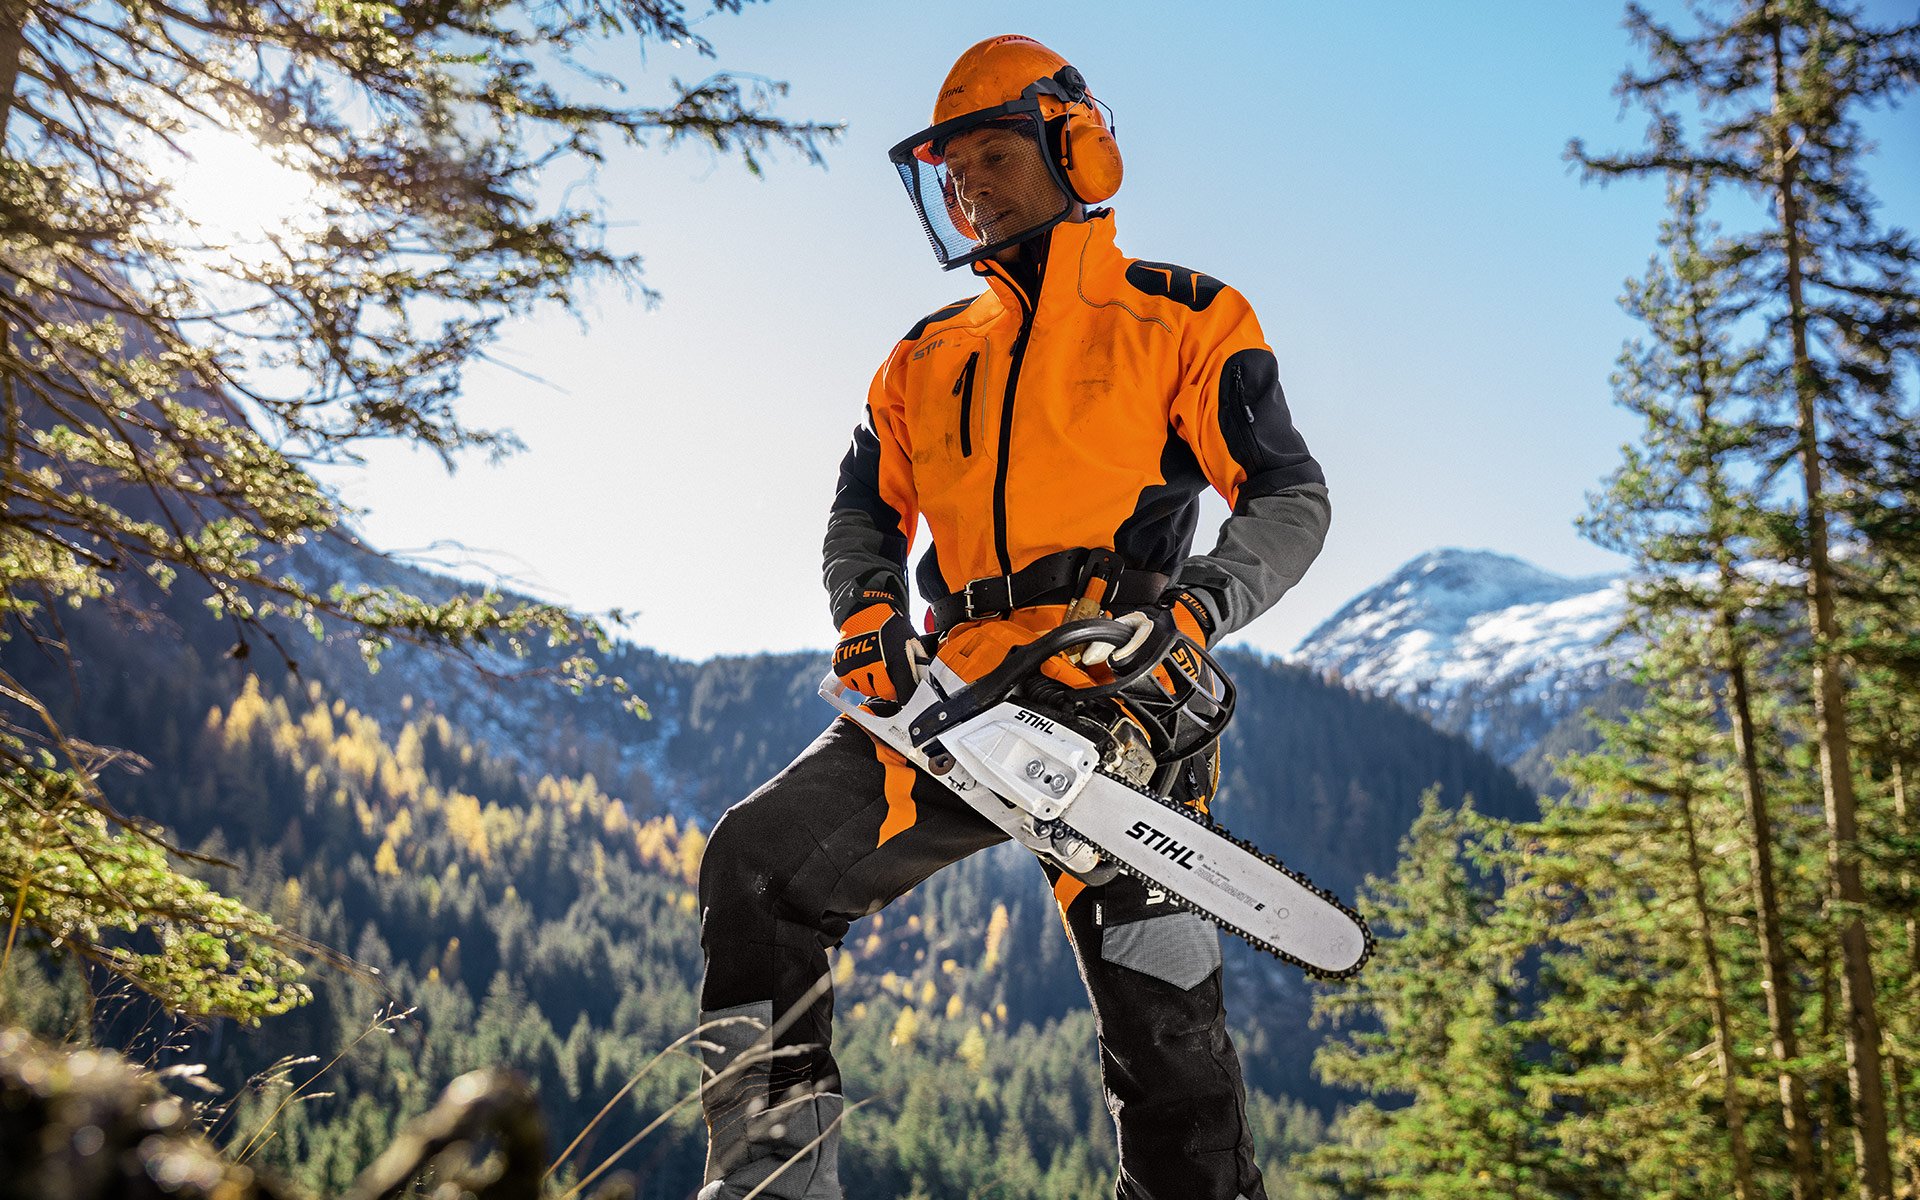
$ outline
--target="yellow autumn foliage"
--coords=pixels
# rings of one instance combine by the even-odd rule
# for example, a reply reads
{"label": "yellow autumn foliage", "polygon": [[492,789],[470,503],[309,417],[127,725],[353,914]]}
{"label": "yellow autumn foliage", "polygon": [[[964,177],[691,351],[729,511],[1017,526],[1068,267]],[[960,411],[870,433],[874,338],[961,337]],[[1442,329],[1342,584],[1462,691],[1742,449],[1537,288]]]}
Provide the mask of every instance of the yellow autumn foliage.
{"label": "yellow autumn foliage", "polygon": [[[268,715],[268,707],[260,690],[257,677],[249,675],[239,696],[235,700],[221,723],[223,742],[230,749],[250,740],[255,729]],[[211,719],[219,721],[219,710],[215,708]]]}
{"label": "yellow autumn foliage", "polygon": [[980,1029],[970,1028],[957,1049],[956,1056],[973,1072],[977,1074],[983,1070],[988,1046]]}
{"label": "yellow autumn foliage", "polygon": [[445,799],[444,818],[449,836],[472,857],[484,863],[491,862],[490,846],[479,801],[474,796],[455,792]]}
{"label": "yellow autumn foliage", "polygon": [[329,710],[325,707],[310,708],[299,721],[300,732],[306,741],[317,744],[324,745],[332,741],[335,735],[333,722]]}
{"label": "yellow autumn foliage", "polygon": [[402,767],[417,772],[422,768],[424,759],[424,747],[423,740],[416,725],[410,723],[402,729],[394,749],[394,757]]}
{"label": "yellow autumn foliage", "polygon": [[920,1018],[916,1010],[910,1006],[901,1010],[890,1035],[889,1042],[892,1047],[904,1047],[912,1044],[919,1030]]}
{"label": "yellow autumn foliage", "polygon": [[1001,961],[1010,927],[1010,915],[1004,903],[996,903],[990,917],[986,939],[985,954],[982,963],[983,971],[991,972]]}
{"label": "yellow autumn foliage", "polygon": [[602,829],[608,836],[616,836],[628,828],[630,822],[623,802],[615,800],[608,804],[602,816]]}
{"label": "yellow autumn foliage", "polygon": [[690,825],[679,841],[678,852],[678,864],[682,877],[690,885],[697,885],[700,865],[708,838],[695,826]]}

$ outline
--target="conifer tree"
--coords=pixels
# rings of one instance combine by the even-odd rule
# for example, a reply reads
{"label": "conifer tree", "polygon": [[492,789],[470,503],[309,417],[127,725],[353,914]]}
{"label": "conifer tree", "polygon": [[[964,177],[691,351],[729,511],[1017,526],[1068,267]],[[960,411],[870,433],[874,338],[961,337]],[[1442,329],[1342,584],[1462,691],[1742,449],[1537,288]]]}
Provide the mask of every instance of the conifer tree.
{"label": "conifer tree", "polygon": [[[1792,597],[1775,572],[1754,572],[1754,558],[1781,516],[1767,494],[1764,464],[1776,458],[1791,432],[1768,420],[1762,351],[1739,336],[1749,305],[1730,291],[1730,264],[1715,253],[1698,177],[1682,173],[1669,178],[1669,217],[1662,227],[1660,253],[1623,301],[1647,332],[1624,352],[1614,383],[1620,402],[1645,420],[1639,443],[1632,444],[1581,526],[1588,537],[1633,559],[1636,575],[1629,621],[1644,639],[1660,647],[1666,671],[1686,677],[1689,660],[1694,676],[1720,688],[1720,713],[1732,738],[1731,767],[1744,806],[1755,933],[1764,970],[1768,1025],[1796,1200],[1811,1200],[1818,1192],[1809,1112],[1799,1068],[1796,985],[1788,966],[1769,772],[1762,760],[1782,741],[1783,730],[1764,718],[1773,701],[1754,686],[1760,656],[1777,657]],[[1654,719],[1657,702],[1635,720],[1642,730]]]}
{"label": "conifer tree", "polygon": [[[519,650],[536,643],[607,647],[600,625],[551,605],[511,602],[495,591],[423,598],[392,587],[316,586],[285,567],[294,548],[337,535],[343,512],[305,465],[351,458],[367,438],[396,438],[431,449],[450,465],[464,452],[506,453],[512,433],[469,426],[457,407],[464,367],[485,352],[502,319],[543,303],[569,304],[589,279],[638,282],[638,257],[608,248],[590,190],[559,199],[541,173],[589,175],[611,144],[696,142],[742,158],[751,171],[776,146],[813,158],[836,130],[775,115],[779,86],[720,74],[667,88],[656,105],[609,101],[625,84],[581,65],[621,39],[690,45],[710,55],[679,0],[572,0],[529,6],[494,0],[346,4],[320,0],[150,0],[105,4],[0,0],[0,546],[0,632],[58,654],[63,607],[137,597],[144,586],[195,588],[235,631],[235,654],[261,644],[293,667],[287,634],[302,627],[357,637],[370,660],[396,638],[465,652]],[[257,1016],[295,998],[290,944],[260,915],[187,890],[154,830],[115,811],[96,779],[112,758],[56,726],[41,699],[2,675],[0,877],[12,934],[23,924],[120,970],[112,930],[152,925],[167,943],[192,948],[159,971],[124,972],[184,1008]],[[168,187],[196,133],[218,129],[241,135],[312,182],[311,222],[242,253],[210,242]],[[571,687],[622,686],[576,650],[552,671]]]}
{"label": "conifer tree", "polygon": [[1895,916],[1877,953],[1876,971],[1905,985],[1890,989],[1882,1015],[1890,1081],[1890,1112],[1897,1153],[1905,1159],[1900,1173],[1916,1196],[1920,1192],[1920,1079],[1916,1079],[1916,1058],[1920,1058],[1920,820],[1916,820],[1916,772],[1920,770],[1920,604],[1915,603],[1917,579],[1910,556],[1892,553],[1877,562],[1873,588],[1881,603],[1867,616],[1851,650],[1858,669],[1850,697],[1856,740],[1864,759],[1863,784],[1884,799],[1886,811],[1864,842],[1864,856],[1881,870],[1870,895],[1875,907]]}
{"label": "conifer tree", "polygon": [[1308,1155],[1308,1165],[1349,1194],[1403,1193],[1464,1199],[1607,1194],[1587,1186],[1553,1140],[1547,1116],[1528,1096],[1534,1071],[1521,1018],[1526,982],[1520,968],[1528,944],[1500,929],[1501,899],[1486,869],[1484,822],[1468,805],[1449,811],[1430,790],[1406,839],[1393,880],[1369,880],[1359,908],[1382,938],[1374,960],[1360,977],[1322,991],[1315,997],[1315,1018],[1357,1028],[1323,1046],[1314,1061],[1321,1078],[1390,1099],[1388,1107],[1364,1102],[1345,1115],[1330,1144]]}
{"label": "conifer tree", "polygon": [[[1611,1148],[1633,1194],[1759,1197],[1770,1193],[1759,1171],[1746,1068],[1745,976],[1751,962],[1728,910],[1745,897],[1740,870],[1712,848],[1732,841],[1742,815],[1732,796],[1714,698],[1690,641],[1700,634],[1668,617],[1659,646],[1642,659],[1637,677],[1650,697],[1640,709],[1605,727],[1603,749],[1561,764],[1575,791],[1549,804],[1540,823],[1515,830],[1516,862],[1504,907],[1545,948],[1530,1028],[1554,1053],[1562,1075],[1538,1085],[1565,1098],[1576,1114],[1562,1121],[1556,1135],[1575,1153]],[[1703,1102],[1711,1076],[1713,1103]]]}
{"label": "conifer tree", "polygon": [[[1813,0],[1742,0],[1697,11],[1699,29],[1684,33],[1630,5],[1627,26],[1651,56],[1651,69],[1623,77],[1620,93],[1653,113],[1647,149],[1619,156],[1591,156],[1576,142],[1571,153],[1595,176],[1687,171],[1709,186],[1735,188],[1767,207],[1767,226],[1730,239],[1739,292],[1749,300],[1794,439],[1790,460],[1799,486],[1783,558],[1804,571],[1807,679],[1826,819],[1830,908],[1839,946],[1839,973],[1859,1194],[1866,1200],[1892,1196],[1892,1182],[1880,1022],[1861,858],[1858,769],[1847,698],[1843,596],[1853,585],[1848,562],[1872,551],[1860,526],[1846,522],[1836,496],[1853,490],[1885,495],[1874,446],[1911,418],[1897,402],[1901,364],[1911,362],[1920,338],[1920,302],[1911,279],[1915,250],[1905,234],[1879,231],[1859,164],[1863,147],[1858,121],[1865,108],[1897,102],[1920,79],[1920,24],[1881,29],[1863,22],[1857,8]],[[1691,140],[1673,104],[1687,95],[1697,99],[1702,129]]]}

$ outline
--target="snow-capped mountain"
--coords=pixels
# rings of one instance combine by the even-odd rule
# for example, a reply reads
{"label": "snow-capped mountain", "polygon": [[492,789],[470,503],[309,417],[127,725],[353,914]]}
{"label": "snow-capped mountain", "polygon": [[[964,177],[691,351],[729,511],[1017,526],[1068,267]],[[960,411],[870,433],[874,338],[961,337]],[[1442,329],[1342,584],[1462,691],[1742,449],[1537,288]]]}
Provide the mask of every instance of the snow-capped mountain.
{"label": "snow-capped mountain", "polygon": [[1508,555],[1482,550],[1441,549],[1422,554],[1353,599],[1305,638],[1288,657],[1357,689],[1397,699],[1427,714],[1439,727],[1463,733],[1505,763],[1516,763],[1557,727],[1616,683],[1610,667],[1632,651],[1613,637],[1625,608],[1625,577],[1622,573],[1568,579]]}

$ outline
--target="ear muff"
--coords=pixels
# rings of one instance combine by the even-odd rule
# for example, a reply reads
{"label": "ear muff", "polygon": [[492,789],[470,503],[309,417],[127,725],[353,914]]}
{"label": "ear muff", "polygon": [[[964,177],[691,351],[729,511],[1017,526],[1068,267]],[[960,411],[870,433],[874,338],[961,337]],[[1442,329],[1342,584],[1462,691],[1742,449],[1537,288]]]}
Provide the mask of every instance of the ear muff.
{"label": "ear muff", "polygon": [[1058,135],[1058,153],[1063,175],[1076,198],[1084,204],[1096,204],[1113,196],[1119,189],[1123,176],[1123,164],[1115,137],[1084,104],[1068,111]]}
{"label": "ear muff", "polygon": [[1081,72],[1068,63],[1038,85],[1065,103],[1064,112],[1046,122],[1052,147],[1063,176],[1076,199],[1085,204],[1095,204],[1114,196],[1122,182],[1123,166],[1116,139],[1101,118]]}

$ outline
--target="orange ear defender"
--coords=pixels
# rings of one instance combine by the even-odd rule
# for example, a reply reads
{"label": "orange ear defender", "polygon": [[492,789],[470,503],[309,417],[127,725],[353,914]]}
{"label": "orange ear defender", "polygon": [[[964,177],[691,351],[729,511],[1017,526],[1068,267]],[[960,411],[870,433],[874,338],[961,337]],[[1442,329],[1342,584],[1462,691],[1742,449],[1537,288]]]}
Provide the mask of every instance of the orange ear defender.
{"label": "orange ear defender", "polygon": [[1076,199],[1085,204],[1096,204],[1116,194],[1123,179],[1123,165],[1116,140],[1078,69],[1069,64],[1061,66],[1053,75],[1036,82],[1033,89],[1067,102],[1059,115],[1048,120],[1047,125],[1055,143],[1054,152],[1063,177]]}
{"label": "orange ear defender", "polygon": [[1086,204],[1094,204],[1108,199],[1118,191],[1123,177],[1123,167],[1116,141],[1110,131],[1102,125],[1069,116],[1060,138],[1062,152],[1060,158],[1063,173],[1077,199]]}

